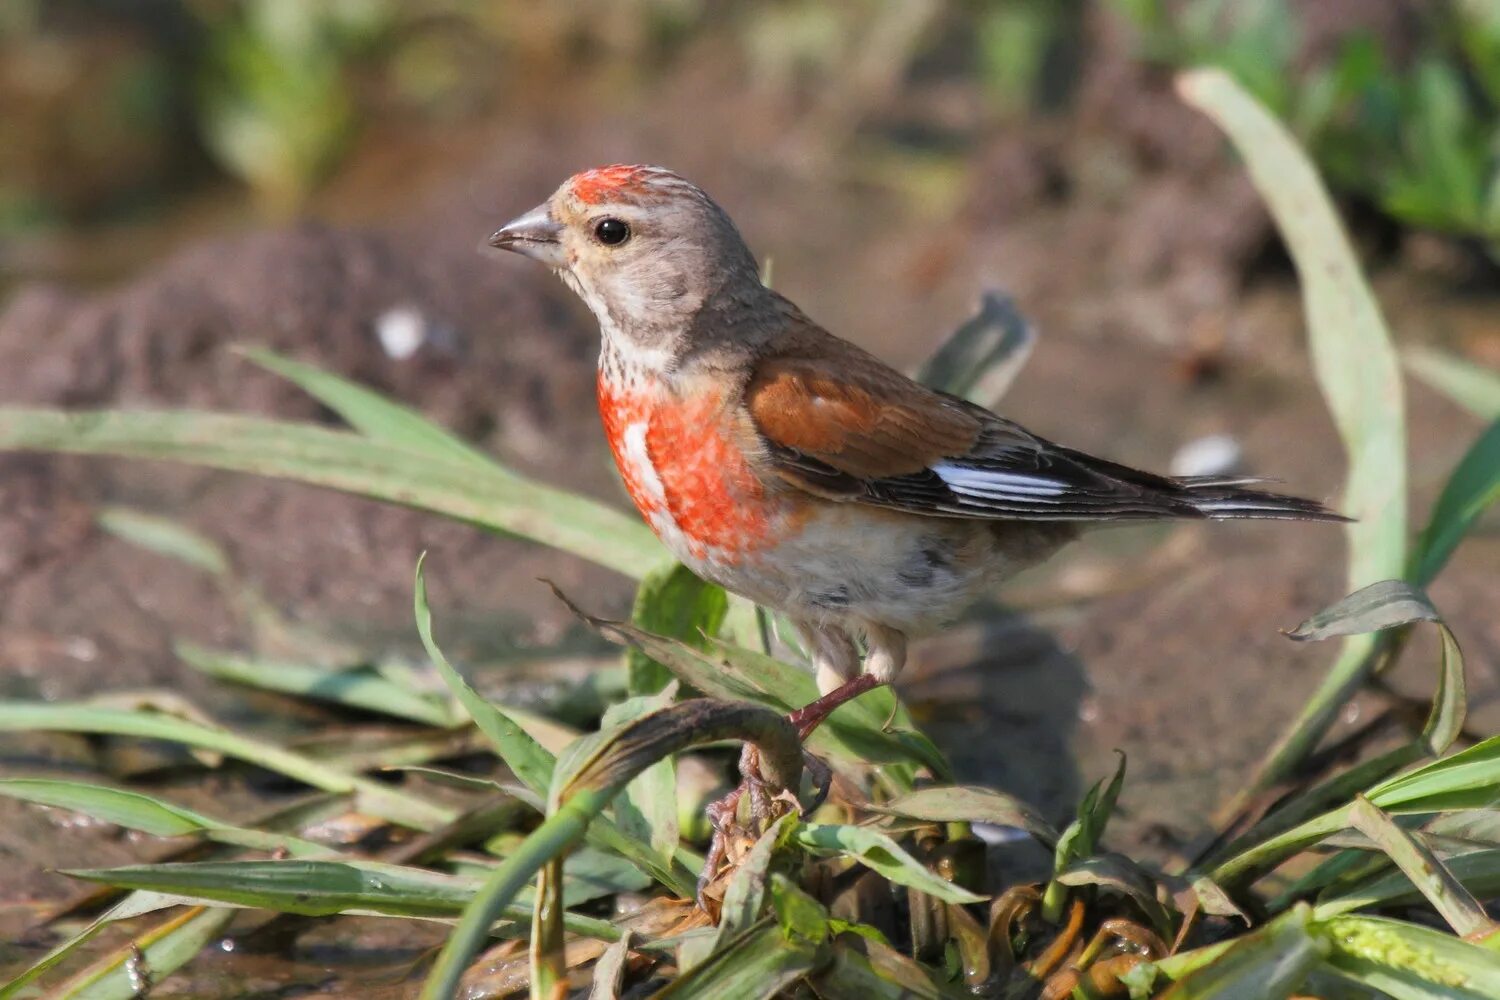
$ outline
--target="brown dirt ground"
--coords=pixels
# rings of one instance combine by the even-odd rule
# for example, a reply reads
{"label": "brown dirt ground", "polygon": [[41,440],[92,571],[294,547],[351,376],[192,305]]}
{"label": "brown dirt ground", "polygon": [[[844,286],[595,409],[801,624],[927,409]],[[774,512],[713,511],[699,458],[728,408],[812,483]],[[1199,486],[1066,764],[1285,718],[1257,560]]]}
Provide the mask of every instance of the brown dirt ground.
{"label": "brown dirt ground", "polygon": [[[758,252],[774,256],[776,284],[832,329],[906,365],[920,359],[987,286],[1008,289],[1043,330],[1040,345],[1005,411],[1044,435],[1125,461],[1162,468],[1177,446],[1206,433],[1231,432],[1244,444],[1246,467],[1315,497],[1336,492],[1343,459],[1305,363],[1296,292],[1253,191],[1210,127],[1176,104],[1164,82],[1121,63],[1094,72],[1075,117],[982,136],[955,196],[927,200],[865,163],[821,163],[709,55],[687,62],[650,102],[509,119],[446,149],[444,162],[395,185],[413,151],[372,138],[323,204],[328,222],[194,243],[116,288],[91,294],[28,286],[0,312],[0,402],[60,406],[201,407],[319,420],[328,414],[227,350],[235,343],[263,343],[394,394],[532,474],[622,503],[593,414],[591,322],[562,288],[523,262],[485,260],[474,251],[479,238],[579,166],[619,160],[664,161],[697,180],[727,205]],[[903,686],[966,778],[997,782],[1060,816],[1122,749],[1131,760],[1119,842],[1168,847],[1197,833],[1316,684],[1332,649],[1288,644],[1276,632],[1343,595],[1341,534],[1319,525],[1238,524],[1099,533],[999,596],[1029,610],[988,615],[918,647]],[[369,648],[410,650],[410,576],[418,552],[429,550],[434,602],[475,644],[548,645],[573,625],[536,579],[546,575],[605,614],[628,608],[628,583],[592,566],[420,514],[296,486],[176,468],[74,458],[3,456],[0,469],[0,695],[61,700],[121,689],[167,688],[232,717],[240,698],[179,665],[169,650],[173,637],[231,646],[248,638],[214,586],[179,565],[144,555],[93,526],[99,507],[118,503],[178,517],[225,545],[241,575],[296,621],[333,624]],[[40,869],[86,858],[100,866],[140,856],[141,845],[112,831],[0,800],[0,900],[58,900],[71,884]],[[1381,296],[1400,340],[1494,346],[1494,299],[1457,296],[1414,244],[1374,262]],[[1491,700],[1500,659],[1500,541],[1490,535],[1466,545],[1432,593],[1469,652],[1475,702]],[[1409,396],[1414,511],[1421,513],[1479,425],[1417,386]],[[4,770],[93,771],[99,748],[78,739],[4,739]],[[409,304],[443,332],[411,360],[388,359],[371,332],[381,312]],[[1425,693],[1431,661],[1416,655],[1403,687]],[[194,794],[205,806],[233,790],[213,787]],[[1054,600],[1079,590],[1105,592],[1088,602]],[[715,130],[709,143],[680,126]]]}

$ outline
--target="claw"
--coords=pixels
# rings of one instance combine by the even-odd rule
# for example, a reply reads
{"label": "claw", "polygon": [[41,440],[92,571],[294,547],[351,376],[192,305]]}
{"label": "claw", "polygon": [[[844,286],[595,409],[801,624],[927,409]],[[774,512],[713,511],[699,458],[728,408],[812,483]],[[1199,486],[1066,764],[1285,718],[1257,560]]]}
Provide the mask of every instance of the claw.
{"label": "claw", "polygon": [[830,766],[823,760],[804,749],[803,754],[804,767],[813,785],[814,792],[812,801],[804,807],[799,805],[798,809],[801,815],[806,816],[812,814],[825,802],[830,791],[833,776]]}

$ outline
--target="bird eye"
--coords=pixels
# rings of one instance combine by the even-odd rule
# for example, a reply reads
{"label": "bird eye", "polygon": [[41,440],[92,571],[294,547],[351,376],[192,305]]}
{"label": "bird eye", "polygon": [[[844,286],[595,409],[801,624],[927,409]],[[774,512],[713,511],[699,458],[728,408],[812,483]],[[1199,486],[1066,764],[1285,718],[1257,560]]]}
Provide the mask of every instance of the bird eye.
{"label": "bird eye", "polygon": [[594,228],[594,235],[600,243],[610,246],[617,246],[627,241],[630,236],[630,230],[626,223],[616,218],[606,218],[599,221]]}

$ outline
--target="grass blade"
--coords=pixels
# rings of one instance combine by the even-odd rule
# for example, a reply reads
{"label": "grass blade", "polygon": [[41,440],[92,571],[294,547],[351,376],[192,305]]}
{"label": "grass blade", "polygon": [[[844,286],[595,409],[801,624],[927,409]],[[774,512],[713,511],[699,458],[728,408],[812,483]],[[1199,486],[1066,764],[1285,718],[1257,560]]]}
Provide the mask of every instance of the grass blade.
{"label": "grass blade", "polygon": [[801,746],[794,729],[782,716],[759,705],[696,700],[666,708],[585,742],[558,767],[549,796],[549,816],[494,872],[471,901],[438,958],[421,994],[424,1000],[437,1000],[454,995],[469,958],[478,950],[496,916],[545,864],[565,855],[582,840],[589,826],[635,776],[664,756],[701,743],[735,738],[755,743],[761,752],[762,776],[773,791],[795,786],[801,775]]}
{"label": "grass blade", "polygon": [[201,835],[216,842],[257,850],[272,851],[282,850],[299,857],[312,857],[332,853],[325,845],[297,837],[234,826],[185,808],[140,793],[87,783],[46,779],[0,779],[0,795],[81,813],[115,825],[161,837]]}
{"label": "grass blade", "polygon": [[335,670],[244,656],[206,648],[187,642],[177,642],[173,649],[184,662],[202,672],[224,680],[299,697],[319,700],[441,728],[450,728],[464,721],[448,705],[396,683],[365,667]]}
{"label": "grass blade", "polygon": [[[676,767],[673,758],[668,756],[651,765],[629,783],[614,804],[615,821],[623,833],[648,843],[667,863],[673,858],[680,840]],[[632,697],[609,707],[601,718],[601,729],[611,729],[673,704],[676,684],[672,688],[650,697]]]}
{"label": "grass blade", "polygon": [[333,767],[266,742],[255,740],[229,731],[167,715],[96,707],[84,704],[49,704],[12,702],[0,704],[0,731],[47,731],[91,733],[164,740],[215,752],[271,770],[324,791],[355,794],[359,810],[419,830],[430,830],[454,818],[456,811],[427,801],[408,792]]}
{"label": "grass blade", "polygon": [[94,938],[110,924],[119,921],[132,919],[180,904],[176,897],[156,893],[134,892],[101,915],[73,937],[61,943],[14,978],[0,986],[0,1000],[7,1000],[18,995],[21,990],[61,963],[76,950]]}
{"label": "grass blade", "polygon": [[912,888],[946,902],[962,904],[980,902],[985,899],[939,876],[898,845],[887,835],[868,827],[831,824],[801,824],[793,832],[792,837],[803,848],[817,854],[841,854],[855,859],[895,883]]}
{"label": "grass blade", "polygon": [[153,553],[182,562],[216,577],[226,577],[230,570],[229,562],[222,549],[206,537],[175,521],[124,507],[108,507],[99,512],[97,522],[101,528],[121,539]]}
{"label": "grass blade", "polygon": [[934,822],[958,822],[985,823],[1024,830],[1048,848],[1054,848],[1059,838],[1058,832],[1029,805],[1015,797],[999,791],[978,786],[929,786],[900,796],[882,804],[872,804],[869,808],[873,812]]}
{"label": "grass blade", "polygon": [[1470,892],[1423,843],[1363,797],[1358,797],[1350,812],[1351,825],[1374,841],[1392,860],[1457,934],[1473,939],[1493,931],[1496,927]]}
{"label": "grass blade", "polygon": [[1496,419],[1473,443],[1450,476],[1413,551],[1410,578],[1424,587],[1439,573],[1456,547],[1482,513],[1500,499],[1500,419]]}
{"label": "grass blade", "polygon": [[478,694],[444,656],[433,635],[431,613],[428,602],[423,571],[426,556],[424,552],[416,566],[414,596],[416,622],[421,641],[444,681],[481,731],[489,738],[499,755],[523,783],[539,795],[545,794],[552,780],[556,759],[501,710]]}
{"label": "grass blade", "polygon": [[0,450],[60,452],[172,461],[297,481],[430,511],[558,548],[637,578],[667,560],[659,543],[641,521],[585,498],[505,472],[483,470],[474,463],[414,450],[349,432],[246,416],[197,412],[63,411],[0,407]]}
{"label": "grass blade", "polygon": [[654,995],[659,1000],[717,1000],[730,997],[748,1000],[770,1000],[817,967],[821,950],[819,944],[797,935],[786,935],[773,921],[765,920],[735,939]]}
{"label": "grass blade", "polygon": [[1500,419],[1500,375],[1455,355],[1434,348],[1417,345],[1402,351],[1402,360],[1408,369],[1422,381],[1481,419],[1488,421]]}
{"label": "grass blade", "polygon": [[[787,713],[819,697],[811,673],[766,655],[716,641],[701,652],[673,639],[662,637],[629,624],[590,616],[554,587],[554,592],[578,617],[612,642],[638,648],[669,668],[684,683],[715,698],[752,700]],[[942,780],[951,780],[951,766],[928,738],[911,726],[910,718],[889,687],[884,685],[837,709],[808,739],[811,751],[861,763],[914,764],[926,767]]]}
{"label": "grass blade", "polygon": [[992,409],[1005,394],[1029,358],[1037,338],[1035,329],[1020,312],[1009,296],[987,289],[982,294],[977,312],[952,332],[916,373],[915,378],[924,384],[965,398]]}
{"label": "grass blade", "polygon": [[1328,942],[1327,966],[1343,976],[1394,1000],[1486,1000],[1500,995],[1500,955],[1436,930],[1401,921],[1363,916],[1346,916],[1328,920],[1319,927],[1319,937]]}
{"label": "grass blade", "polygon": [[332,373],[281,356],[269,350],[255,347],[242,347],[237,350],[255,364],[292,382],[333,411],[368,438],[387,442],[415,452],[435,454],[494,472],[510,475],[494,459],[413,410]]}
{"label": "grass blade", "polygon": [[228,909],[195,907],[184,911],[135,938],[131,944],[113,953],[47,994],[61,1000],[134,1000],[149,993],[151,988],[192,959],[221,934],[234,914]]}
{"label": "grass blade", "polygon": [[[709,636],[718,634],[729,610],[729,597],[722,587],[703,581],[680,563],[674,563],[649,572],[639,585],[631,618],[632,623],[645,631],[679,640],[695,648],[703,648]],[[671,671],[638,648],[631,645],[625,652],[628,690],[635,695],[655,694],[663,689],[673,678]]]}
{"label": "grass blade", "polygon": [[1308,907],[1300,906],[1254,932],[1239,939],[1208,962],[1187,973],[1161,995],[1161,1000],[1283,1000],[1297,990],[1322,958],[1327,946],[1310,932]]}
{"label": "grass blade", "polygon": [[[1325,188],[1312,165],[1285,128],[1222,70],[1204,69],[1182,74],[1177,81],[1180,95],[1224,129],[1245,160],[1250,176],[1274,217],[1295,264],[1302,286],[1314,370],[1350,460],[1342,506],[1356,520],[1347,526],[1350,592],[1376,581],[1400,577],[1405,570],[1406,479],[1404,402],[1399,368],[1383,318]],[[1250,798],[1289,776],[1317,745],[1348,698],[1368,680],[1377,643],[1369,636],[1349,637],[1322,684],[1226,812],[1238,812]]]}

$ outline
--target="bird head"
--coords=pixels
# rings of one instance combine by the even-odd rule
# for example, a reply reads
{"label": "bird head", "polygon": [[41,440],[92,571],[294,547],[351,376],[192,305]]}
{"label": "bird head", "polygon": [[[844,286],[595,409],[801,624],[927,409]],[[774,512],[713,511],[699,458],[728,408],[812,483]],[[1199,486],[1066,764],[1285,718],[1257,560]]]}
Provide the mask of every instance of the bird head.
{"label": "bird head", "polygon": [[702,308],[721,300],[749,301],[762,292],[755,260],[728,215],[698,187],[661,166],[615,165],[584,171],[568,179],[543,203],[492,233],[488,245],[536,259],[558,273],[592,310],[607,336],[621,336],[645,346],[667,347],[663,340],[682,337]]}

